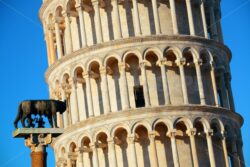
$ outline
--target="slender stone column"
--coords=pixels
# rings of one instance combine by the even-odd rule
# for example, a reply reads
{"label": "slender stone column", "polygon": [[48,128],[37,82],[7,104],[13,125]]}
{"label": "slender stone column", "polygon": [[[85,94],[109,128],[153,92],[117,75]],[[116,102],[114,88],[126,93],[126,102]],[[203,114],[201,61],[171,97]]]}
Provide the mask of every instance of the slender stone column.
{"label": "slender stone column", "polygon": [[58,59],[59,59],[63,56],[62,43],[60,31],[59,24],[57,20],[55,22],[55,26],[56,40],[57,49]]}
{"label": "slender stone column", "polygon": [[178,61],[177,64],[179,67],[180,74],[181,80],[182,91],[184,104],[188,104],[189,103],[188,100],[187,88],[186,83],[185,77],[184,66],[186,60],[184,59],[186,58],[180,58],[182,59]]}
{"label": "slender stone column", "polygon": [[155,132],[150,132],[149,134],[150,144],[151,148],[150,146],[150,157],[152,158],[151,165],[151,166],[156,167],[158,167],[159,166],[158,161],[158,157],[156,149],[155,140],[155,136],[156,136]]}
{"label": "slender stone column", "polygon": [[103,35],[101,21],[99,8],[99,4],[98,0],[96,0],[92,1],[92,2],[94,9],[95,15],[96,33],[97,33],[96,35],[97,39],[97,43],[102,43],[103,41]]}
{"label": "slender stone column", "polygon": [[93,167],[99,167],[99,163],[97,149],[95,144],[91,144],[90,146],[92,150],[93,156],[93,161],[92,159]]}
{"label": "slender stone column", "polygon": [[169,89],[167,76],[166,73],[165,62],[166,64],[166,59],[162,59],[161,61],[160,59],[160,64],[159,64],[161,71],[162,80],[163,88],[164,93],[165,105],[171,104],[170,99]]}
{"label": "slender stone column", "polygon": [[83,12],[83,8],[82,8],[81,4],[78,4],[76,7],[76,9],[78,13],[79,17],[80,29],[81,39],[82,47],[86,47],[87,45],[86,32],[85,28],[85,24]]}
{"label": "slender stone column", "polygon": [[179,33],[177,21],[176,12],[175,4],[175,0],[170,0],[170,3],[171,15],[173,27],[173,33],[176,35],[180,34]]}
{"label": "slender stone column", "polygon": [[67,167],[72,167],[72,163],[70,158],[67,158]]}
{"label": "slender stone column", "polygon": [[110,163],[109,162],[110,167],[117,167],[117,161],[115,148],[115,144],[113,139],[109,139],[111,140],[108,140],[108,149],[109,161]]}
{"label": "slender stone column", "polygon": [[130,149],[131,153],[130,151],[131,155],[130,153],[131,163],[132,167],[137,167],[138,166],[136,153],[135,144],[135,136],[132,135],[128,137],[128,141]]}
{"label": "slender stone column", "polygon": [[82,152],[81,147],[78,151],[77,149],[78,153],[77,160],[77,167],[84,167],[83,158],[83,150]]}
{"label": "slender stone column", "polygon": [[114,14],[115,30],[116,28],[117,32],[115,35],[115,39],[119,39],[122,38],[121,25],[120,21],[120,17],[118,5],[117,0],[112,0],[112,3]]}
{"label": "slender stone column", "polygon": [[145,68],[146,62],[141,62],[140,64],[142,79],[143,77],[143,89],[145,101],[145,107],[149,107],[151,105],[150,100],[149,92],[148,89],[148,85],[146,73],[146,69]]}
{"label": "slender stone column", "polygon": [[214,96],[214,101],[217,108],[219,105],[217,93],[217,88],[215,74],[214,65],[215,67],[214,63],[211,63],[210,70],[210,72],[212,84]]}
{"label": "slender stone column", "polygon": [[216,23],[214,12],[214,1],[212,0],[210,0],[209,10],[210,16],[210,23],[211,31],[212,39],[216,40],[217,42],[218,40],[218,35]]}
{"label": "slender stone column", "polygon": [[199,167],[197,155],[196,146],[195,140],[196,130],[195,128],[188,130],[187,133],[190,139],[191,149],[192,154],[193,162],[194,167]]}
{"label": "slender stone column", "polygon": [[222,107],[229,108],[228,96],[226,91],[225,82],[224,71],[225,71],[224,67],[218,67],[217,70],[217,72],[219,76],[219,80],[220,84],[219,86],[221,93]]}
{"label": "slender stone column", "polygon": [[225,132],[222,132],[221,139],[223,150],[223,151],[225,162],[226,167],[229,167],[228,154],[226,143],[226,139]]}
{"label": "slender stone column", "polygon": [[202,0],[200,6],[202,21],[204,36],[206,38],[208,38],[208,33],[206,20],[205,9],[204,5],[204,1]]}
{"label": "slender stone column", "polygon": [[50,27],[48,30],[49,43],[50,47],[49,46],[50,52],[50,56],[51,60],[50,63],[53,64],[56,60],[56,55],[54,43],[53,34],[53,28]]}
{"label": "slender stone column", "polygon": [[65,30],[66,34],[65,32],[66,38],[66,42],[67,40],[66,45],[66,53],[68,54],[72,53],[73,49],[72,37],[71,30],[70,21],[70,17],[69,13],[68,13],[64,11],[63,14],[63,15],[65,19]]}
{"label": "slender stone column", "polygon": [[218,1],[215,8],[216,8],[215,13],[215,18],[216,22],[217,26],[216,24],[218,34],[218,38],[219,42],[223,43],[224,42],[223,37],[223,35],[221,25],[221,13],[220,6],[220,2]]}
{"label": "slender stone column", "polygon": [[140,22],[139,15],[137,1],[138,0],[132,0],[133,6],[133,20],[135,31],[135,35],[141,35],[141,33],[142,35]]}
{"label": "slender stone column", "polygon": [[191,0],[186,0],[186,5],[187,9],[188,19],[189,25],[190,35],[195,35],[195,31],[193,17],[192,9]]}
{"label": "slender stone column", "polygon": [[154,22],[155,26],[156,34],[161,34],[161,30],[159,17],[157,4],[157,0],[152,0],[152,5],[154,18]]}
{"label": "slender stone column", "polygon": [[216,167],[215,159],[214,154],[212,140],[211,136],[213,135],[213,131],[212,129],[208,129],[206,133],[205,131],[206,135],[206,137],[208,149],[210,164],[211,167]]}
{"label": "slender stone column", "polygon": [[49,67],[52,63],[51,62],[51,56],[50,49],[49,40],[48,33],[45,34],[45,40],[46,44],[47,48],[46,46],[47,50],[48,63]]}
{"label": "slender stone column", "polygon": [[[67,105],[67,108],[65,112],[64,111],[63,116],[64,128],[67,128],[69,125],[68,114],[68,110],[69,110]],[[61,91],[62,95],[62,101],[66,101],[65,91],[64,93],[64,86],[62,84],[62,88],[63,88]]]}
{"label": "slender stone column", "polygon": [[119,63],[119,69],[121,77],[120,76],[121,82],[120,81],[121,86],[120,88],[121,88],[122,95],[123,95],[121,99],[122,101],[122,109],[124,110],[130,108],[129,98],[128,93],[128,88],[127,84],[126,73],[125,68],[126,70],[126,64],[124,63]]}
{"label": "slender stone column", "polygon": [[167,132],[167,136],[169,136],[171,141],[172,154],[174,163],[174,167],[179,167],[180,165],[179,166],[179,161],[177,149],[175,135],[176,135],[176,131],[175,129],[173,130],[169,130],[171,131]]}
{"label": "slender stone column", "polygon": [[231,74],[230,73],[226,73],[225,75],[225,79],[226,83],[225,84],[228,91],[229,102],[230,108],[231,110],[235,112],[235,107],[234,102],[233,95],[231,87]]}
{"label": "slender stone column", "polygon": [[245,167],[245,160],[244,159],[242,147],[243,147],[243,142],[241,138],[238,138],[236,142],[237,148],[238,152],[237,150],[239,158],[240,167]]}
{"label": "slender stone column", "polygon": [[72,124],[79,122],[79,111],[78,107],[77,92],[77,82],[76,78],[71,78],[70,77],[69,82],[71,86],[71,97],[72,97],[71,104],[72,106],[71,105],[72,119]]}
{"label": "slender stone column", "polygon": [[200,66],[202,62],[202,60],[200,59],[198,60],[197,60],[193,63],[195,63],[195,67],[197,76],[198,87],[199,91],[200,101],[201,105],[205,105],[206,103],[204,92],[202,77]]}
{"label": "slender stone column", "polygon": [[101,78],[102,82],[101,82],[103,87],[102,92],[103,98],[104,114],[107,114],[111,112],[110,101],[110,99],[108,87],[107,75],[107,71],[105,67],[101,67],[103,68],[100,68]]}
{"label": "slender stone column", "polygon": [[85,80],[86,84],[87,93],[87,97],[88,107],[89,117],[93,117],[94,116],[93,109],[93,105],[92,94],[90,80],[88,72],[86,75],[84,72],[83,76]]}
{"label": "slender stone column", "polygon": [[232,163],[233,167],[240,167],[240,162],[239,161],[237,148],[236,143],[236,137],[237,139],[236,135],[234,136],[233,137],[230,142],[231,144],[231,149],[232,153],[231,151],[232,157]]}

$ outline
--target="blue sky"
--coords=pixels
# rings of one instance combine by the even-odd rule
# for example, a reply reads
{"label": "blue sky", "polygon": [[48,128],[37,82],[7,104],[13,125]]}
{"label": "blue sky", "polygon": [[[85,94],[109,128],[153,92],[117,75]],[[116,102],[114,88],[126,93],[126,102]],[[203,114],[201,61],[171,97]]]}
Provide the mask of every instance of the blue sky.
{"label": "blue sky", "polygon": [[[42,27],[38,18],[38,10],[43,0],[27,0],[23,1],[17,0],[0,0],[0,64],[1,80],[0,84],[1,88],[0,111],[1,122],[0,127],[0,147],[1,145],[0,167],[26,167],[30,166],[30,153],[29,149],[25,147],[22,139],[12,139],[13,123],[17,110],[18,102],[27,99],[43,99],[48,98],[48,91],[44,76],[47,66],[47,60],[45,44]],[[231,63],[232,81],[233,92],[237,111],[244,117],[245,121],[242,130],[244,146],[245,160],[248,167],[250,167],[250,158],[249,154],[250,144],[250,135],[249,131],[250,125],[250,62],[250,0],[222,0],[222,25],[225,44],[231,49],[233,56]],[[48,167],[55,167],[52,149],[47,149],[49,153],[48,160]]]}

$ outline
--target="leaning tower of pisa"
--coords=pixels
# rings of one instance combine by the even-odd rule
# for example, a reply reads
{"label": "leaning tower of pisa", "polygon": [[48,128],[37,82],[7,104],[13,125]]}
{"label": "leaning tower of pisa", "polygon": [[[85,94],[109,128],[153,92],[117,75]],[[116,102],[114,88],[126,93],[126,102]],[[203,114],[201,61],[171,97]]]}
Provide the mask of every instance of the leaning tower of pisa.
{"label": "leaning tower of pisa", "polygon": [[244,160],[242,150],[242,139],[240,129],[243,123],[243,119],[235,110],[231,86],[231,74],[229,64],[232,56],[228,47],[223,44],[223,37],[220,21],[221,15],[220,0],[44,0],[39,13],[44,31],[49,66],[45,75],[49,88],[51,98],[67,102],[67,111],[58,116],[59,127],[64,128],[64,133],[55,139],[52,144],[55,154],[56,167],[180,167],[244,167]]}

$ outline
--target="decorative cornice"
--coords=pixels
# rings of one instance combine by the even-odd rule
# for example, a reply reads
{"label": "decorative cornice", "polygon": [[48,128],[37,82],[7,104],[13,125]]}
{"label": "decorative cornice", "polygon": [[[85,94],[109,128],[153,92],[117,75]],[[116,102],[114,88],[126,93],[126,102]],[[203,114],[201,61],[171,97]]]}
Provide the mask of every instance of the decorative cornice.
{"label": "decorative cornice", "polygon": [[58,60],[48,68],[45,74],[45,79],[47,82],[49,76],[55,68],[56,68],[62,63],[77,56],[78,55],[86,53],[100,49],[107,47],[118,45],[122,45],[132,43],[139,43],[151,41],[172,41],[195,42],[203,44],[211,45],[223,50],[227,53],[229,60],[231,60],[231,52],[229,48],[221,43],[211,40],[200,37],[189,36],[185,35],[172,36],[164,35],[150,35],[152,36],[133,37],[116,40],[101,43],[86,47],[73,52],[73,53],[63,56],[62,58]]}

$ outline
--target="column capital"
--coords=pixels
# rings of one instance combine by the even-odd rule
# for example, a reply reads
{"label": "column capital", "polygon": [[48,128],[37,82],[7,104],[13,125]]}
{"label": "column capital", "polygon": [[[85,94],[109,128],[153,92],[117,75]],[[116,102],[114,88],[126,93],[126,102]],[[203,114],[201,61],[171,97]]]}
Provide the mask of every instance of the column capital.
{"label": "column capital", "polygon": [[171,138],[176,136],[176,129],[171,129],[173,130],[169,130],[166,135]]}
{"label": "column capital", "polygon": [[62,12],[62,16],[65,17],[70,17],[70,12],[63,10]]}
{"label": "column capital", "polygon": [[156,137],[157,133],[154,131],[152,131],[148,133],[148,135],[150,139],[154,139]]}
{"label": "column capital", "polygon": [[127,138],[129,143],[134,143],[135,141],[135,135],[129,135]]}
{"label": "column capital", "polygon": [[107,73],[107,68],[105,67],[100,67],[100,69],[99,70],[101,75],[106,75]]}
{"label": "column capital", "polygon": [[157,64],[159,66],[165,66],[167,61],[167,59],[165,58],[163,58],[159,60],[158,59]]}
{"label": "column capital", "polygon": [[203,62],[203,60],[199,58],[195,59],[194,60],[194,64],[199,65],[201,66]]}
{"label": "column capital", "polygon": [[99,1],[97,0],[91,0],[91,1],[93,5],[94,6],[99,5]]}
{"label": "column capital", "polygon": [[174,62],[178,65],[176,66],[184,66],[186,63],[186,59],[184,58],[179,58],[181,59],[178,59]]}
{"label": "column capital", "polygon": [[192,129],[188,129],[186,132],[188,136],[195,136],[197,131],[196,128],[190,128]]}
{"label": "column capital", "polygon": [[213,136],[213,129],[208,129],[204,131],[207,136]]}

